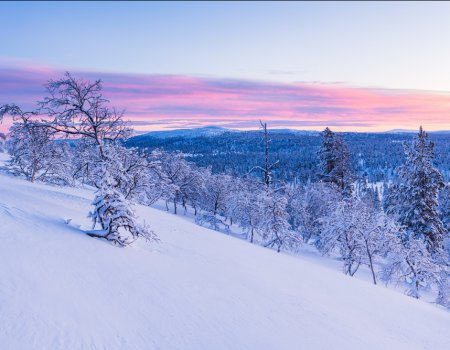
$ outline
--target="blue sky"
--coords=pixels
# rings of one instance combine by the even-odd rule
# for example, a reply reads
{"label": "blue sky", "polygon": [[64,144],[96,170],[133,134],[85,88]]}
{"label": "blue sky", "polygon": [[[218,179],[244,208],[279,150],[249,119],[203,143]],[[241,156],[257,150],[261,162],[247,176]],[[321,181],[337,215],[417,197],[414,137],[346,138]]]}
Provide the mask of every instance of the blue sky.
{"label": "blue sky", "polygon": [[352,85],[410,89],[442,90],[450,91],[450,25],[450,3],[388,2],[324,2],[320,3],[224,2],[170,2],[1,2],[0,9],[3,15],[0,25],[2,43],[0,52],[3,62],[23,60],[70,69],[76,68],[96,71],[175,74],[269,80],[289,82],[302,81],[338,82]]}

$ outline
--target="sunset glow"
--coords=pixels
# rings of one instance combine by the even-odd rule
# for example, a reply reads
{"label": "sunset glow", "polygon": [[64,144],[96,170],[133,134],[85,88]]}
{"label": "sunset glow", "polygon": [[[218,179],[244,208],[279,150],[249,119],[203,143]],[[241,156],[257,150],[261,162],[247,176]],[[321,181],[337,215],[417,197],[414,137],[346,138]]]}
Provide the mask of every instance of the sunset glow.
{"label": "sunset glow", "polygon": [[[399,128],[406,129],[417,129],[421,124],[428,130],[439,130],[450,129],[450,94],[422,91],[352,87],[341,84],[294,84],[232,79],[206,78],[171,75],[148,75],[81,72],[73,72],[73,74],[93,80],[100,78],[104,81],[105,96],[111,100],[111,105],[125,110],[127,118],[137,132],[166,129],[198,127],[208,125],[215,125],[239,129],[256,128],[259,119],[267,121],[273,128],[288,128],[310,130],[318,130],[328,126],[340,131],[381,131]],[[44,85],[47,80],[57,78],[62,75],[63,71],[42,67],[21,66],[0,68],[0,104],[12,101],[32,109],[32,101],[37,101],[45,95]],[[9,120],[5,120],[2,128],[6,128]]]}

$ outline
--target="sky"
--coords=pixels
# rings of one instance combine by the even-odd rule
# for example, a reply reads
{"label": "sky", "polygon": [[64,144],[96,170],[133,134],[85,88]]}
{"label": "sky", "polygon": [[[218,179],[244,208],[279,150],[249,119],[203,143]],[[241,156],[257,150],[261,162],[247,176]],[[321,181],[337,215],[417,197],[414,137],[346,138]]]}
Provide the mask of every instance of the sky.
{"label": "sky", "polygon": [[113,105],[124,110],[137,131],[209,125],[219,125],[234,128],[257,128],[259,118],[276,128],[319,129],[329,126],[337,130],[378,131],[400,128],[415,129],[422,125],[429,130],[450,129],[450,21],[450,2],[1,2],[0,43],[0,104],[14,102],[29,108],[45,95],[44,84],[68,71],[81,78],[103,80],[105,95]]}

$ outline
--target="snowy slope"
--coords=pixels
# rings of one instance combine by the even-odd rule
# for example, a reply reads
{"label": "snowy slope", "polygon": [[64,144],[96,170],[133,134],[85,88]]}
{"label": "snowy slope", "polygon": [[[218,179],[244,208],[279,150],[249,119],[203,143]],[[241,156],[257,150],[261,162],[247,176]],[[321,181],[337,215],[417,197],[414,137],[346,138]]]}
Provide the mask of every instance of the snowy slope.
{"label": "snowy slope", "polygon": [[200,227],[174,215],[149,208],[139,207],[139,213],[160,237],[161,243],[136,242],[134,246],[122,249],[84,235],[79,227],[87,229],[89,222],[86,217],[92,196],[89,190],[61,188],[32,183],[0,174],[0,349],[16,349],[234,349],[428,349],[439,350],[450,349],[450,313],[429,304],[342,274],[303,259],[282,254]]}

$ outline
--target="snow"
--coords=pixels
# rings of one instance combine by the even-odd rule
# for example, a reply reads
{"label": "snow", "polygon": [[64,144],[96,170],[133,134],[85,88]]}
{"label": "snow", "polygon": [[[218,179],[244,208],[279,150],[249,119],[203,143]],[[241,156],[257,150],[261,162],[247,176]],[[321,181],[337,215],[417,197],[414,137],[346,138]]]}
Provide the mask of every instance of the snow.
{"label": "snow", "polygon": [[160,239],[159,243],[135,242],[132,247],[118,248],[104,241],[88,237],[81,230],[91,228],[87,216],[93,196],[92,190],[57,187],[33,183],[0,174],[0,348],[5,350],[22,349],[258,349],[450,349],[450,313],[434,305],[407,297],[389,289],[350,277],[304,258],[281,254],[196,225],[181,217],[152,208],[138,206],[138,215],[150,225]]}

